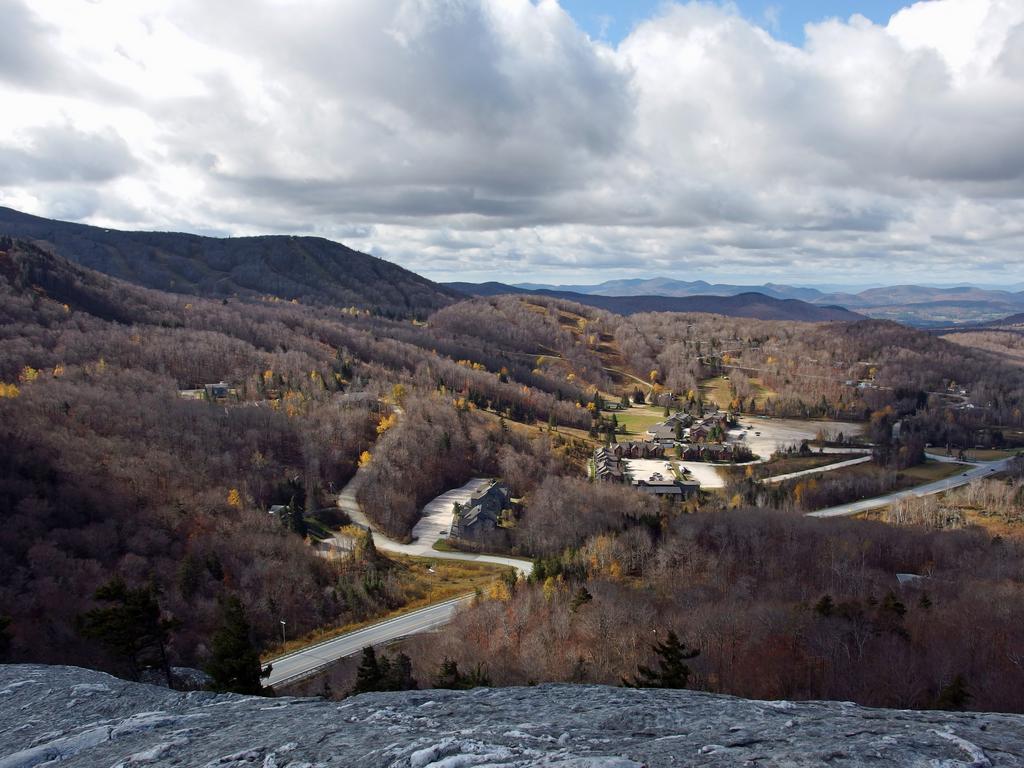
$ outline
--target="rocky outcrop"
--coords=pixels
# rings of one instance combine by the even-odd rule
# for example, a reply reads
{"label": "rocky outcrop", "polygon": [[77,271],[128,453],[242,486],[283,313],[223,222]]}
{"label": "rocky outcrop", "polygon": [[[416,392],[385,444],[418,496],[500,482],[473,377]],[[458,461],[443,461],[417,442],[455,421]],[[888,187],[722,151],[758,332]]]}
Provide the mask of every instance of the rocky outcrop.
{"label": "rocky outcrop", "polygon": [[327,766],[426,768],[469,768],[473,766],[544,766],[564,768],[632,768],[636,766],[888,766],[946,768],[961,766],[1024,766],[1024,716],[875,710],[842,703],[758,702],[686,691],[634,690],[602,687],[552,686],[460,692],[434,690],[360,696],[340,702],[292,698],[268,699],[196,692],[181,693],[120,680],[98,672],[72,667],[0,666],[0,768],[22,768],[57,763],[70,766],[258,766],[264,768]]}

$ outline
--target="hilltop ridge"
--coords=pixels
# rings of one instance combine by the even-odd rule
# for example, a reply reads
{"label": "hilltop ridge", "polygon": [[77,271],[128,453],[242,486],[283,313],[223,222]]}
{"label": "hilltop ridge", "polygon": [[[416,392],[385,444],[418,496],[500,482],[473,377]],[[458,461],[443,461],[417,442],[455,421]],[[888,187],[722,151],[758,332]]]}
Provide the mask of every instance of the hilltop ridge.
{"label": "hilltop ridge", "polygon": [[0,235],[29,240],[81,265],[142,286],[171,292],[211,297],[274,298],[305,303],[355,307],[390,316],[424,316],[463,297],[457,293],[404,268],[324,238],[285,235],[221,238],[174,232],[131,232],[47,219],[0,206]]}

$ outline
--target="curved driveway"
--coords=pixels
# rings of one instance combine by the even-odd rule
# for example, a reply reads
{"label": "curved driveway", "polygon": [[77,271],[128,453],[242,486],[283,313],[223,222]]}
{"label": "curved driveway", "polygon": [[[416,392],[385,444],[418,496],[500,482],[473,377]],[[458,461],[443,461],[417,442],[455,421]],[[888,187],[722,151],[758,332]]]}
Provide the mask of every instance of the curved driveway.
{"label": "curved driveway", "polygon": [[[448,622],[459,608],[472,600],[473,595],[465,595],[365,627],[271,660],[272,670],[268,681],[270,685],[287,685],[314,675],[334,662],[357,653],[366,646],[386,643],[414,634],[430,631]],[[373,532],[375,547],[383,551],[415,556],[483,563],[511,567],[527,577],[532,569],[532,561],[501,556],[434,550],[433,545],[450,531],[454,502],[465,503],[478,490],[487,486],[491,480],[475,478],[459,488],[451,490],[435,498],[425,506],[421,519],[413,529],[413,541],[407,545],[397,542],[373,527],[358,503],[357,492],[367,476],[360,469],[339,495],[338,504],[354,523]],[[335,540],[337,546],[346,547]]]}
{"label": "curved driveway", "polygon": [[475,478],[459,488],[448,491],[425,505],[421,519],[413,529],[413,541],[407,545],[394,540],[373,526],[358,503],[357,492],[365,480],[366,474],[359,470],[338,496],[338,505],[356,524],[373,532],[375,546],[382,551],[415,556],[483,563],[512,567],[525,576],[529,575],[532,570],[532,562],[528,560],[502,556],[436,550],[432,547],[450,527],[452,518],[452,506],[454,502],[465,503],[473,493],[489,483],[489,479]]}

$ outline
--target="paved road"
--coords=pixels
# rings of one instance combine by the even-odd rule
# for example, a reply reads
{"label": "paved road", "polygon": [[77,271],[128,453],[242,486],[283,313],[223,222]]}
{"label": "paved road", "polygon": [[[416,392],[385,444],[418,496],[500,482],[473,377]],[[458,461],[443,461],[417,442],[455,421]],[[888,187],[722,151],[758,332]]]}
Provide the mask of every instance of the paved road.
{"label": "paved road", "polygon": [[459,607],[472,599],[471,595],[432,605],[340,636],[272,660],[272,671],[267,683],[275,686],[296,682],[312,675],[338,660],[358,653],[365,647],[432,630],[448,622]]}
{"label": "paved road", "polygon": [[[336,661],[359,652],[363,647],[388,642],[414,634],[432,630],[448,622],[458,607],[472,599],[472,594],[393,618],[272,660],[273,669],[269,679],[269,685],[287,684],[310,676]],[[409,544],[398,543],[373,527],[357,502],[357,492],[367,476],[360,469],[338,496],[338,505],[357,524],[373,531],[375,545],[379,550],[409,555],[510,566],[527,576],[532,569],[532,563],[527,560],[498,556],[433,550],[433,544],[450,530],[453,503],[466,503],[475,491],[487,486],[489,479],[475,478],[459,488],[441,494],[424,507],[422,518],[413,529],[414,540]],[[348,546],[336,536],[335,546]]]}
{"label": "paved road", "polygon": [[765,478],[761,482],[767,484],[774,484],[801,477],[810,475],[814,475],[860,464],[872,461],[873,457],[869,455],[856,458],[805,470],[788,473]]}
{"label": "paved road", "polygon": [[[1006,469],[1012,459],[969,465],[964,463],[965,469],[963,473],[931,483],[884,496],[850,503],[809,513],[807,516],[819,518],[829,518],[853,516],[869,510],[891,505],[903,499],[923,497],[942,493],[966,485],[972,481]],[[946,462],[953,461],[947,457],[931,456],[929,458]]]}
{"label": "paved road", "polygon": [[487,555],[456,552],[444,552],[433,549],[433,545],[441,536],[442,531],[450,528],[452,504],[457,501],[464,504],[474,491],[486,485],[487,479],[474,479],[459,488],[444,493],[424,506],[424,516],[413,530],[414,542],[404,544],[391,539],[373,526],[360,507],[356,497],[359,488],[365,480],[365,475],[360,469],[339,495],[338,504],[356,524],[373,531],[375,547],[383,551],[416,556],[484,563],[511,567],[528,576],[532,569],[532,561],[495,555]]}

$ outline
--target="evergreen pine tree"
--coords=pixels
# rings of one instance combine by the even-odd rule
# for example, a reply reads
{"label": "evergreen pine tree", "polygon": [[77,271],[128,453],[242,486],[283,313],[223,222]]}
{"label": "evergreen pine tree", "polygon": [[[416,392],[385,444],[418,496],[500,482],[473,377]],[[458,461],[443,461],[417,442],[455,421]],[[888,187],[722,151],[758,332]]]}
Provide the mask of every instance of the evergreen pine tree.
{"label": "evergreen pine tree", "polygon": [[385,690],[399,691],[410,690],[415,690],[418,686],[417,681],[413,678],[411,660],[409,656],[402,651],[391,661],[389,669],[384,680],[386,686]]}
{"label": "evergreen pine tree", "polygon": [[593,600],[592,596],[584,586],[580,586],[576,592],[571,602],[570,607],[571,612],[575,613],[581,606]]}
{"label": "evergreen pine tree", "polygon": [[305,538],[308,532],[308,528],[302,509],[293,509],[289,518],[289,528],[301,537]]}
{"label": "evergreen pine tree", "polygon": [[381,680],[381,672],[375,651],[372,646],[368,646],[363,649],[360,664],[357,670],[356,680],[351,693],[356,694],[380,690]]}
{"label": "evergreen pine tree", "polygon": [[361,662],[357,670],[356,681],[351,693],[356,694],[377,691],[396,691],[417,689],[418,685],[412,674],[411,659],[403,652],[393,659],[385,655],[378,657],[374,649],[369,646],[363,649]]}
{"label": "evergreen pine tree", "polygon": [[281,516],[281,521],[288,529],[304,538],[308,532],[307,524],[305,520],[303,505],[295,495],[292,495],[289,502]]}
{"label": "evergreen pine tree", "polygon": [[153,585],[132,589],[121,579],[116,578],[96,590],[94,599],[107,603],[106,607],[95,608],[77,617],[78,631],[85,637],[97,640],[126,661],[132,676],[137,679],[143,669],[157,667],[162,671],[170,688],[171,684],[170,667],[165,649],[171,633],[179,624],[177,620],[164,618],[158,602],[158,591]]}
{"label": "evergreen pine tree", "polygon": [[903,603],[899,601],[895,593],[890,589],[882,601],[881,609],[901,618],[906,614],[906,608]]}
{"label": "evergreen pine tree", "polygon": [[256,648],[251,640],[251,630],[242,604],[238,596],[230,595],[222,601],[221,625],[212,637],[212,656],[206,667],[206,671],[213,679],[212,687],[217,691],[256,695],[267,694],[261,683],[262,678],[269,676],[272,667],[263,668]]}
{"label": "evergreen pine tree", "polygon": [[581,656],[579,656],[573,666],[573,669],[570,678],[573,683],[580,684],[584,683],[587,678],[587,661]]}
{"label": "evergreen pine tree", "polygon": [[433,688],[456,690],[467,690],[479,687],[490,687],[491,681],[481,665],[478,665],[468,673],[460,673],[456,660],[445,657],[439,668],[438,673],[433,682]]}
{"label": "evergreen pine tree", "polygon": [[833,599],[830,595],[826,594],[817,602],[814,608],[815,612],[824,617],[828,617],[833,614],[835,606]]}
{"label": "evergreen pine tree", "polygon": [[626,686],[638,688],[686,688],[691,670],[685,661],[697,657],[700,653],[699,649],[689,649],[679,639],[674,631],[669,631],[666,641],[652,646],[658,657],[658,669],[654,670],[644,666],[639,666],[637,675],[632,682],[624,681]]}
{"label": "evergreen pine tree", "polygon": [[198,559],[192,554],[188,552],[182,560],[178,569],[178,586],[180,595],[186,602],[190,602],[200,587],[202,582],[202,565]]}
{"label": "evergreen pine tree", "polygon": [[433,688],[446,689],[460,689],[460,676],[458,666],[456,661],[446,656],[443,660],[435,677],[433,683]]}
{"label": "evergreen pine tree", "polygon": [[936,701],[936,708],[942,710],[960,710],[964,709],[972,697],[968,689],[965,678],[961,674],[957,674],[950,683],[943,687],[940,692]]}

